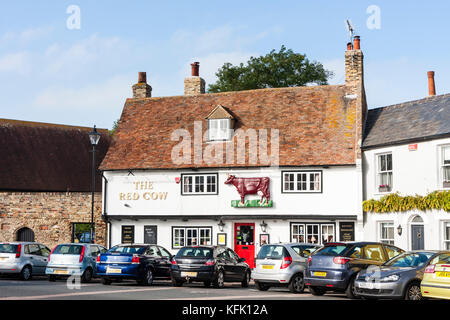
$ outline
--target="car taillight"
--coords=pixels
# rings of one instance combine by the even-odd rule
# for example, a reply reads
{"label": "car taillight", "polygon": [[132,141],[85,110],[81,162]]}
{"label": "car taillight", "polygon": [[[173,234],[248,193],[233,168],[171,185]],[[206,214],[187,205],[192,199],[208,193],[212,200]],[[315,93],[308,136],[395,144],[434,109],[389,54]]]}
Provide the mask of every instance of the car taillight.
{"label": "car taillight", "polygon": [[100,259],[100,255],[98,255],[97,260],[97,264],[99,264],[101,260]]}
{"label": "car taillight", "polygon": [[431,265],[430,265],[426,267],[424,272],[427,273],[434,273],[435,271],[435,265],[433,264]]}
{"label": "car taillight", "polygon": [[15,258],[20,258],[21,254],[21,244],[18,244],[17,250],[16,253]]}
{"label": "car taillight", "polygon": [[135,255],[132,257],[132,259],[131,263],[134,264],[139,264],[140,262],[140,260],[139,256]]}
{"label": "car taillight", "polygon": [[53,253],[57,247],[56,245],[51,252],[48,257],[48,262],[50,262],[50,258]]}
{"label": "car taillight", "polygon": [[83,261],[85,252],[85,246],[82,246],[82,250],[80,255],[79,262],[80,263]]}
{"label": "car taillight", "polygon": [[312,257],[308,257],[307,264],[309,266],[312,260]]}
{"label": "car taillight", "polygon": [[212,259],[211,259],[205,262],[206,267],[207,266],[211,266],[215,265],[215,261]]}
{"label": "car taillight", "polygon": [[337,256],[339,257],[335,257],[334,256],[333,261],[335,264],[339,264],[343,265],[350,261],[352,259],[344,257],[341,257]]}
{"label": "car taillight", "polygon": [[289,267],[289,266],[292,262],[292,257],[288,256],[290,257],[284,257],[280,269],[284,269],[288,267]]}
{"label": "car taillight", "polygon": [[173,264],[171,265],[177,265],[177,263],[175,259],[173,259],[171,263]]}

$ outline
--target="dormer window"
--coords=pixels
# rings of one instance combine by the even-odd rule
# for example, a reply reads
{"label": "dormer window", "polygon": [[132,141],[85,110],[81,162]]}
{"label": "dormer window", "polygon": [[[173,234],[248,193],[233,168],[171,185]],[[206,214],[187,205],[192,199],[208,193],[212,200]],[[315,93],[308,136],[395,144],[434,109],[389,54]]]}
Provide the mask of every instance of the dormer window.
{"label": "dormer window", "polygon": [[218,141],[231,140],[234,124],[234,118],[226,108],[220,105],[218,105],[206,118],[208,122],[208,133],[209,131],[208,140],[211,141]]}

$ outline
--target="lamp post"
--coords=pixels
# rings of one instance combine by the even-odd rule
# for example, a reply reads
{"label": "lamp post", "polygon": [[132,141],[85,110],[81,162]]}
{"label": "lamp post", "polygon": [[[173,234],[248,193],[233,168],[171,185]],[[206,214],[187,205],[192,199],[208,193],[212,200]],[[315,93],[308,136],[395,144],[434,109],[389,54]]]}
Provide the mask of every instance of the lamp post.
{"label": "lamp post", "polygon": [[89,136],[90,142],[92,146],[92,177],[91,184],[92,193],[91,204],[91,214],[90,235],[90,242],[94,244],[94,209],[95,177],[95,166],[95,154],[96,150],[95,149],[100,139],[100,134],[97,132],[95,124],[94,126],[93,131],[89,133]]}

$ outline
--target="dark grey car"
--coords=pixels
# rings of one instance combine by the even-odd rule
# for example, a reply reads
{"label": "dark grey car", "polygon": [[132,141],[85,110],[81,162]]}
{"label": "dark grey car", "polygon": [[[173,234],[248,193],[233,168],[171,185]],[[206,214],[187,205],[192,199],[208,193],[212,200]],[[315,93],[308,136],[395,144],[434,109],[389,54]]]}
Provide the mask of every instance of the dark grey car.
{"label": "dark grey car", "polygon": [[371,299],[385,298],[394,299],[417,300],[422,300],[420,285],[423,278],[424,270],[430,260],[434,258],[438,253],[437,251],[423,250],[418,251],[409,251],[397,256],[380,266],[372,266],[359,272],[355,282],[355,288],[357,295]]}

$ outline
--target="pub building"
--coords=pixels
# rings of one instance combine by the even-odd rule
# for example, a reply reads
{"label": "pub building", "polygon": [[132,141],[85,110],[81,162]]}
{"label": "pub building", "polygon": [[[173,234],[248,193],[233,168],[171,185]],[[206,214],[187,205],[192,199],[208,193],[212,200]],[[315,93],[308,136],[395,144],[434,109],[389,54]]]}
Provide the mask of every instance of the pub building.
{"label": "pub building", "polygon": [[185,79],[184,96],[153,97],[144,72],[139,73],[139,82],[133,86],[133,98],[127,99],[112,143],[100,167],[103,172],[103,217],[108,223],[108,242],[109,247],[122,243],[156,243],[175,253],[183,246],[201,244],[213,245],[222,244],[232,248],[253,267],[255,255],[263,243],[302,242],[322,244],[333,241],[361,240],[362,220],[362,179],[360,146],[364,121],[367,110],[363,80],[363,59],[359,37],[355,37],[353,43],[349,43],[345,54],[346,84],[264,89],[218,93],[205,93],[205,82],[199,75],[199,62],[192,64],[192,76]]}

